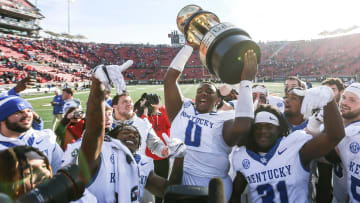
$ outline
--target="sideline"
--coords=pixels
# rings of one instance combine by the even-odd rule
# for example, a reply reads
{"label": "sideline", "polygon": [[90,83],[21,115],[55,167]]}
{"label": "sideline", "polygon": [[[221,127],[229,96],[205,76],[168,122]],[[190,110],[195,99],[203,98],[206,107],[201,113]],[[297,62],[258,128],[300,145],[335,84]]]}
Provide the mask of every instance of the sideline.
{"label": "sideline", "polygon": [[[56,95],[51,95],[49,96],[45,96],[32,98],[24,99],[28,101],[34,100],[37,100],[47,98],[52,98]],[[91,91],[86,91],[82,92],[77,92],[76,95],[81,94],[89,93]]]}

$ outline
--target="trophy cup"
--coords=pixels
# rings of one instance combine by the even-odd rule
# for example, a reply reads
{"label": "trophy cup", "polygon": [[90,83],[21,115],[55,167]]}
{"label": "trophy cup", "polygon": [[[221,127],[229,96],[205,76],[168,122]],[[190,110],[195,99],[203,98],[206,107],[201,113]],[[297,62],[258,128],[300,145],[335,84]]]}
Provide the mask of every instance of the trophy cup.
{"label": "trophy cup", "polygon": [[199,48],[199,52],[201,63],[208,68],[209,72],[216,75],[218,77],[224,82],[230,84],[235,84],[240,82],[241,75],[244,64],[244,55],[248,50],[253,49],[257,56],[257,61],[259,64],[261,56],[260,49],[256,43],[252,41],[250,35],[245,31],[229,23],[221,23],[218,17],[214,14],[208,11],[202,10],[202,8],[196,5],[188,5],[181,9],[177,16],[177,25],[179,30],[184,34],[188,44],[195,49]]}

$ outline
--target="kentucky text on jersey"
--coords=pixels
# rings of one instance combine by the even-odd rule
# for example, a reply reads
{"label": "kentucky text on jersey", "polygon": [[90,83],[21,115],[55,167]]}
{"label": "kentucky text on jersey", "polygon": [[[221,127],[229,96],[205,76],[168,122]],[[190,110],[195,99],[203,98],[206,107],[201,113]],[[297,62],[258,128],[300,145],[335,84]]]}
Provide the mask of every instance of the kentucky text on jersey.
{"label": "kentucky text on jersey", "polygon": [[250,175],[246,177],[248,183],[258,183],[263,182],[274,179],[283,178],[288,176],[291,175],[291,165],[285,165],[287,166],[282,166],[282,167],[269,170],[263,171],[256,173]]}
{"label": "kentucky text on jersey", "polygon": [[187,118],[192,121],[192,122],[197,124],[199,125],[206,126],[210,126],[210,128],[213,128],[214,123],[204,119],[200,118],[198,118],[194,116],[188,114],[184,111],[182,111],[181,114],[181,116]]}
{"label": "kentucky text on jersey", "polygon": [[352,161],[350,161],[349,170],[350,171],[356,174],[357,176],[360,172],[360,164],[358,164]]}

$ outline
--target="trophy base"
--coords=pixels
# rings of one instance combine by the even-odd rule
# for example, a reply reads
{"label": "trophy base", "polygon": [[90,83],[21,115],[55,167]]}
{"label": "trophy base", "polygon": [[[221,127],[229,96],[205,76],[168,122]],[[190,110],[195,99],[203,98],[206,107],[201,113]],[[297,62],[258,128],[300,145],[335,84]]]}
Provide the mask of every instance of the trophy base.
{"label": "trophy base", "polygon": [[244,63],[244,55],[248,50],[253,49],[257,56],[257,62],[260,63],[261,54],[260,49],[256,43],[249,37],[245,35],[241,35],[233,32],[233,35],[227,36],[222,37],[215,41],[209,49],[206,55],[206,60],[209,71],[213,73],[218,77],[224,82],[230,84],[238,84],[241,80],[241,74],[243,69]]}

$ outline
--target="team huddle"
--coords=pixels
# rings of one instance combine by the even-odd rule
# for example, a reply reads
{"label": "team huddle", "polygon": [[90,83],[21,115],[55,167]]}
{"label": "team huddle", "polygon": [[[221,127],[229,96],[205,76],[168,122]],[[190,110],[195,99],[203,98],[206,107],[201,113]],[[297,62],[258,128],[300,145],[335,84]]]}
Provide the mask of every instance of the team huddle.
{"label": "team huddle", "polygon": [[[1,191],[16,199],[33,189],[47,178],[51,178],[60,168],[70,164],[77,164],[80,169],[80,177],[87,186],[81,198],[72,202],[154,202],[154,196],[163,198],[168,187],[177,184],[208,187],[210,180],[216,177],[221,178],[224,184],[224,192],[227,202],[317,202],[322,198],[335,202],[360,202],[360,160],[357,156],[360,151],[360,104],[360,83],[354,83],[345,88],[341,80],[333,78],[323,81],[322,86],[311,88],[295,77],[289,77],[285,82],[285,98],[272,96],[264,85],[253,84],[257,71],[257,63],[256,54],[250,49],[245,55],[240,84],[235,87],[225,85],[218,88],[212,83],[204,82],[199,85],[194,99],[183,97],[178,82],[185,65],[194,50],[191,46],[185,45],[172,61],[164,79],[164,93],[167,118],[171,124],[170,133],[159,136],[150,122],[150,118],[138,116],[134,111],[134,104],[126,88],[122,72],[132,64],[130,60],[121,66],[113,65],[99,65],[92,72],[92,84],[87,104],[84,129],[80,138],[75,141],[70,141],[64,148],[58,145],[56,136],[52,130],[36,130],[32,127],[34,114],[31,104],[12,91],[0,97],[0,155],[0,161],[5,167],[0,170]],[[170,176],[165,177],[155,173],[153,159],[147,156],[149,152],[160,159],[173,159]],[[117,92],[110,107],[106,102],[106,95],[112,84],[116,87]]]}

